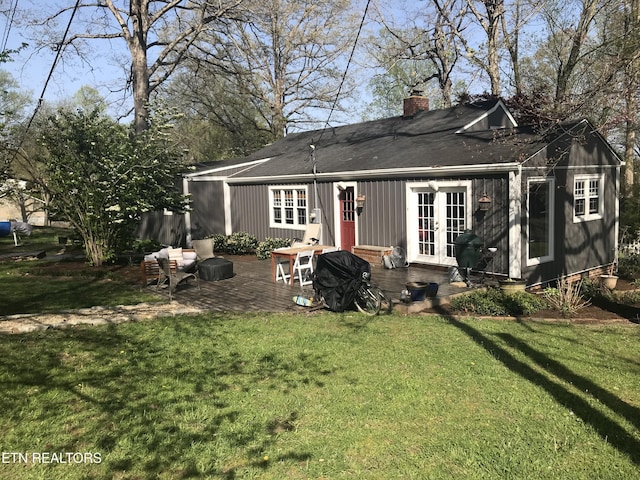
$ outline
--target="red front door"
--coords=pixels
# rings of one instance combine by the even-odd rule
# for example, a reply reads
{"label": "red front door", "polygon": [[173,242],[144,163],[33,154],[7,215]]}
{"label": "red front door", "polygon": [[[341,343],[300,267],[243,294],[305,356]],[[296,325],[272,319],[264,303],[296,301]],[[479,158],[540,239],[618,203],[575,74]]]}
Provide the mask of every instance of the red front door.
{"label": "red front door", "polygon": [[355,244],[355,220],[356,216],[355,205],[355,196],[353,187],[347,187],[346,189],[341,191],[339,199],[340,199],[340,212],[341,216],[340,227],[340,234],[341,242],[340,249],[350,251]]}

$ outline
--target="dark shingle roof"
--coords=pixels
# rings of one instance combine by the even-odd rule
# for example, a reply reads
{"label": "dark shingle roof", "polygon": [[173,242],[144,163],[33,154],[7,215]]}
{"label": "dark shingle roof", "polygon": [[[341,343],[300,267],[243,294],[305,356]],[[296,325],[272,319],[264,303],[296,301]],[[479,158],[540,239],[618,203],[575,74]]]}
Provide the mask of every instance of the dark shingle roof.
{"label": "dark shingle roof", "polygon": [[352,172],[398,169],[433,167],[458,167],[468,165],[509,163],[516,162],[529,152],[533,153],[542,146],[539,138],[526,129],[462,131],[463,127],[479,119],[497,105],[496,101],[458,106],[448,109],[419,112],[411,118],[396,117],[326,129],[292,134],[250,155],[245,161],[264,159],[270,160],[232,176],[238,180],[256,178],[302,176],[312,174],[311,145],[315,146],[316,173],[343,175]]}

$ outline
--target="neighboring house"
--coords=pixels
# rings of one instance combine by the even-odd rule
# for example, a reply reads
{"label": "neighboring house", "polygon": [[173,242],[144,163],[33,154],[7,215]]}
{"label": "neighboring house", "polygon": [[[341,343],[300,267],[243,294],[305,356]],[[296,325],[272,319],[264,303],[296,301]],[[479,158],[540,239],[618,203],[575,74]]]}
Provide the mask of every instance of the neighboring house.
{"label": "neighboring house", "polygon": [[0,186],[0,221],[14,220],[16,221],[27,222],[32,225],[41,226],[45,224],[46,215],[44,209],[42,200],[29,195],[26,190],[26,182],[22,180],[10,179],[6,179]]}
{"label": "neighboring house", "polygon": [[[404,116],[326,129],[292,134],[240,160],[212,163],[184,176],[184,188],[193,198],[192,211],[173,223],[174,240],[186,241],[215,233],[247,232],[259,237],[300,237],[307,223],[319,220],[323,225],[322,243],[335,244],[346,250],[355,245],[403,246],[410,262],[438,266],[456,265],[454,239],[469,228],[489,246],[498,248],[489,270],[515,278],[525,278],[529,285],[540,284],[564,275],[593,273],[608,269],[615,263],[618,238],[618,197],[621,160],[606,141],[587,120],[557,124],[543,133],[518,125],[502,101],[487,101],[428,112],[428,99],[415,95],[406,99]],[[365,205],[357,208],[358,196]]]}

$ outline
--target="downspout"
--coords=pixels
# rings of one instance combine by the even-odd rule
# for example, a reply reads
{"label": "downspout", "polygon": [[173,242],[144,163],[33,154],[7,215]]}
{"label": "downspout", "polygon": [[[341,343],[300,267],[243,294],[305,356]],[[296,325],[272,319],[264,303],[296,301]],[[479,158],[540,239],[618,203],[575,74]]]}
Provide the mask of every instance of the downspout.
{"label": "downspout", "polygon": [[[186,243],[187,247],[192,247],[192,232],[191,221],[190,208],[186,208],[184,215],[185,223]],[[183,195],[189,195],[189,179],[183,176]]]}
{"label": "downspout", "polygon": [[508,187],[509,194],[508,207],[509,211],[508,248],[508,259],[509,263],[508,274],[510,278],[521,278],[522,274],[522,234],[521,230],[522,214],[522,165],[518,165],[517,170],[509,172]]}

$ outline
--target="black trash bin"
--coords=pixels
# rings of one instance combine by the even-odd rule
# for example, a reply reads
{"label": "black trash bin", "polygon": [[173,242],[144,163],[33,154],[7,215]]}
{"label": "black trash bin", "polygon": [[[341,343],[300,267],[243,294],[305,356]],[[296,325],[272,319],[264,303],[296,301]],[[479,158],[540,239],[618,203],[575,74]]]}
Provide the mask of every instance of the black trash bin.
{"label": "black trash bin", "polygon": [[459,235],[454,242],[455,246],[455,254],[461,275],[462,273],[468,286],[470,284],[469,273],[472,268],[476,268],[480,261],[481,257],[481,250],[484,244],[482,240],[470,230],[466,230],[463,234]]}

